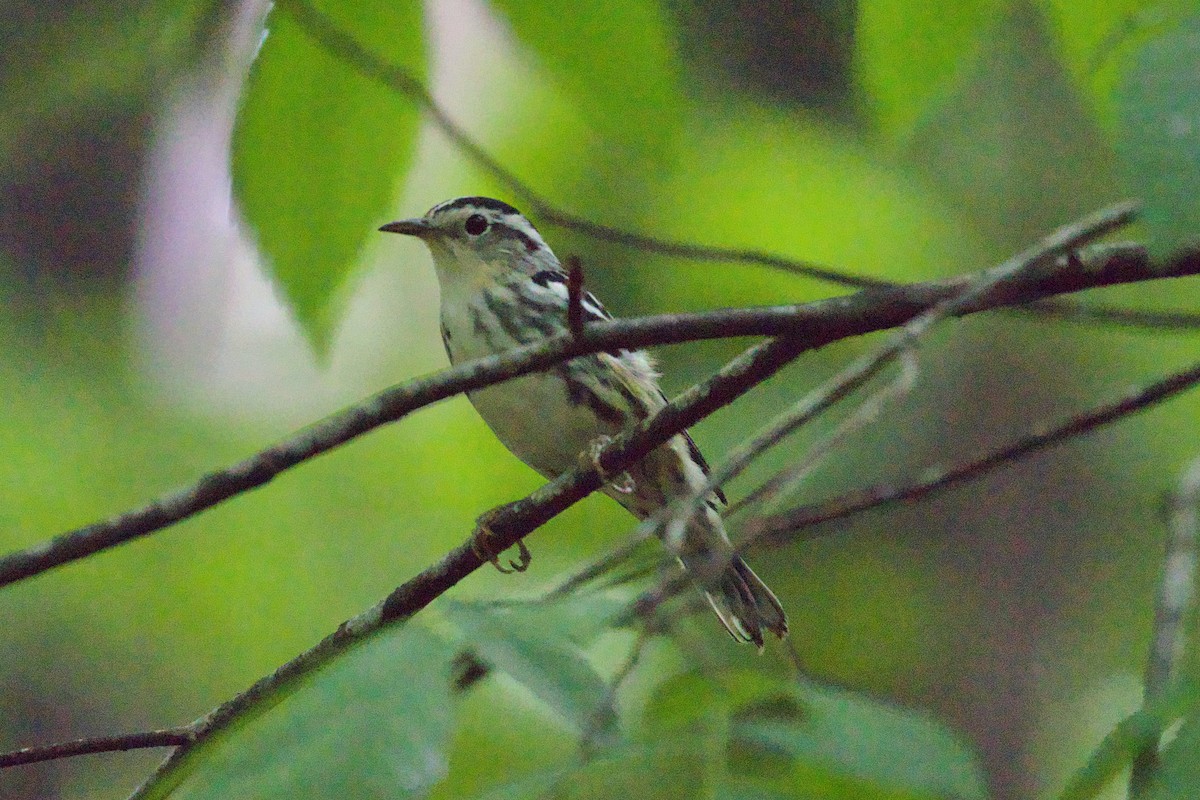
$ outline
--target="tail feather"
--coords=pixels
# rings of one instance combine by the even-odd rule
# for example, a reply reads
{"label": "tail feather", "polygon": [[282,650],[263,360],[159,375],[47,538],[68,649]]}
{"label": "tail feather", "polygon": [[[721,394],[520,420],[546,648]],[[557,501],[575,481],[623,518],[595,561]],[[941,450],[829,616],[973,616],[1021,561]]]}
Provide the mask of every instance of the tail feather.
{"label": "tail feather", "polygon": [[788,634],[788,626],[784,610],[772,591],[736,553],[731,558],[729,565],[714,586],[705,593],[715,613],[732,636],[739,641],[753,643],[760,649],[764,646],[763,632],[767,631],[782,639]]}

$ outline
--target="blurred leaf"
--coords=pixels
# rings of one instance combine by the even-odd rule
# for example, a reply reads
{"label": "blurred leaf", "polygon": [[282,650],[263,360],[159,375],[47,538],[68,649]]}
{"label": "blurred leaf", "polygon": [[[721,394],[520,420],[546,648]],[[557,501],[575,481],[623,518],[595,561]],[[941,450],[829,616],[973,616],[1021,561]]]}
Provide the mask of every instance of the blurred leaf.
{"label": "blurred leaf", "polygon": [[502,605],[506,619],[515,625],[547,631],[554,637],[565,639],[585,648],[600,634],[611,628],[617,618],[627,610],[627,603],[615,597],[594,592],[574,592],[551,602],[535,601],[516,601]]}
{"label": "blurred leaf", "polygon": [[409,623],[378,634],[280,691],[261,699],[242,720],[195,748],[177,767],[158,778],[145,797],[200,798],[383,798],[420,797],[447,773],[446,753],[452,722],[450,695],[450,647],[418,624]]}
{"label": "blurred leaf", "polygon": [[[1194,759],[1197,751],[1194,740],[1195,732],[1189,735],[1194,738],[1191,747],[1180,753],[1173,748],[1188,727],[1195,728],[1200,693],[1192,682],[1179,685],[1122,721],[1105,738],[1058,796],[1058,800],[1089,800],[1099,795],[1114,778],[1129,767],[1135,755],[1156,739],[1182,716],[1188,715],[1188,721],[1175,740],[1162,751],[1163,765],[1171,761],[1172,786],[1176,776],[1195,769],[1195,765],[1186,763]],[[1194,796],[1194,791],[1186,796]]]}
{"label": "blurred leaf", "polygon": [[628,744],[592,761],[573,775],[568,784],[552,797],[564,800],[608,800],[612,798],[638,798],[642,800],[675,800],[707,797],[710,789],[709,777],[713,767],[712,754],[718,743],[716,730],[704,726],[698,726],[669,737],[658,738],[639,744]]}
{"label": "blurred leaf", "polygon": [[223,4],[193,0],[158,0],[154,2],[111,2],[99,4],[74,4],[70,7],[30,1],[12,4],[4,10],[5,25],[0,32],[0,173],[9,170],[56,139],[47,132],[84,123],[89,117],[109,113],[114,105],[147,103],[156,92],[168,86],[181,70],[194,62],[217,27]]}
{"label": "blurred leaf", "polygon": [[643,723],[649,737],[665,735],[676,729],[689,725],[715,714],[723,718],[727,717],[730,709],[730,701],[724,689],[713,680],[697,673],[685,673],[667,680],[658,687],[644,710]]}
{"label": "blurred leaf", "polygon": [[709,781],[715,732],[700,728],[670,737],[663,737],[640,743],[625,743],[609,750],[579,767],[524,776],[512,783],[480,795],[478,800],[609,800],[613,798],[636,798],[640,800],[682,800],[711,797],[712,785]]}
{"label": "blurred leaf", "polygon": [[523,685],[576,728],[584,732],[594,727],[608,694],[606,684],[584,658],[578,646],[569,638],[539,623],[537,617],[526,609],[515,611],[509,606],[488,604],[446,603],[446,612],[449,619],[459,627],[468,645],[481,660]]}
{"label": "blurred leaf", "polygon": [[1200,716],[1194,708],[1176,734],[1161,751],[1155,773],[1147,794],[1147,800],[1190,800],[1195,797],[1200,786]]}
{"label": "blurred leaf", "polygon": [[1161,752],[1151,785],[1145,795],[1146,800],[1191,800],[1196,797],[1197,788],[1200,784],[1200,718],[1193,716],[1185,722],[1169,745]]}
{"label": "blurred leaf", "polygon": [[822,772],[853,787],[849,796],[861,796],[865,788],[875,797],[985,798],[986,791],[978,763],[969,749],[941,725],[923,714],[872,701],[846,692],[813,685],[770,679],[756,673],[734,674],[730,689],[742,701],[733,716],[732,743],[787,756],[820,780]]}
{"label": "blurred leaf", "polygon": [[[363,245],[387,217],[398,185],[412,154],[419,123],[419,109],[393,90],[359,74],[300,27],[289,4],[281,4],[268,18],[268,35],[250,75],[233,140],[233,176],[240,209],[252,228],[269,270],[311,342],[322,352],[336,323],[337,293],[356,264]],[[403,67],[418,77],[422,74],[422,11],[420,3],[371,0],[344,7],[332,2],[314,3],[342,30],[384,61]]]}
{"label": "blurred leaf", "polygon": [[1161,255],[1200,238],[1200,200],[1194,188],[1200,183],[1200,16],[1194,16],[1147,42],[1130,57],[1119,79],[1116,96],[1119,122],[1116,150],[1131,192],[1146,203],[1144,218],[1151,232],[1150,248]]}
{"label": "blurred leaf", "polygon": [[1161,30],[1164,24],[1175,24],[1194,9],[1194,0],[1114,0],[1102,3],[1079,3],[1068,0],[1039,0],[1039,7],[1052,26],[1058,45],[1057,52],[1082,91],[1090,95],[1099,119],[1111,132],[1115,127],[1114,89],[1122,56]]}
{"label": "blurred leaf", "polygon": [[496,5],[512,25],[519,39],[535,52],[554,77],[572,97],[589,125],[602,136],[634,150],[636,159],[659,161],[680,123],[682,112],[675,34],[663,4],[649,0],[625,0],[621,3],[587,0],[571,4],[569,11],[556,3],[498,0]]}
{"label": "blurred leaf", "polygon": [[788,795],[766,789],[744,780],[731,779],[718,786],[713,796],[714,800],[787,800]]}
{"label": "blurred leaf", "polygon": [[964,75],[976,59],[1002,5],[996,0],[969,0],[955,5],[952,11],[937,3],[917,4],[896,0],[863,0],[858,5],[857,46],[855,70],[879,129],[888,140],[905,139],[931,105],[950,94],[956,81]]}
{"label": "blurred leaf", "polygon": [[1112,200],[1116,183],[1108,141],[1102,136],[1062,61],[1047,22],[1028,4],[1017,3],[991,26],[989,39],[967,72],[935,110],[920,120],[906,150],[910,163],[927,166],[928,179],[1004,251],[1019,250],[1054,226]]}

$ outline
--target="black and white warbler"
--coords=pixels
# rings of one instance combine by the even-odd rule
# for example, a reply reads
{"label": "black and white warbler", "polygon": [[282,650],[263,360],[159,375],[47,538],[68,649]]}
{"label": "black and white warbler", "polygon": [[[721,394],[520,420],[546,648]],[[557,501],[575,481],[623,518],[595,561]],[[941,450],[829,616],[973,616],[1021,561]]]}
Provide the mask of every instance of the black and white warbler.
{"label": "black and white warbler", "polygon": [[[441,286],[441,337],[452,364],[486,356],[566,331],[569,277],[533,225],[508,203],[485,197],[464,197],[438,204],[422,217],[389,223],[380,230],[419,237],[430,249]],[[548,370],[468,393],[474,407],[509,451],[548,479],[570,470],[598,443],[655,412],[665,404],[653,362],[645,351],[620,351],[579,357]],[[782,637],[788,632],[785,614],[774,594],[732,549],[717,509],[724,497],[717,491],[688,522],[676,554],[694,576],[715,572],[708,564],[725,565],[717,576],[699,581],[719,619],[736,639],[762,646],[764,630]],[[673,499],[702,486],[709,467],[686,431],[654,451],[603,490],[638,518],[645,519]],[[580,305],[587,321],[611,318],[594,296],[584,291]],[[482,547],[494,565],[500,565],[483,541]]]}

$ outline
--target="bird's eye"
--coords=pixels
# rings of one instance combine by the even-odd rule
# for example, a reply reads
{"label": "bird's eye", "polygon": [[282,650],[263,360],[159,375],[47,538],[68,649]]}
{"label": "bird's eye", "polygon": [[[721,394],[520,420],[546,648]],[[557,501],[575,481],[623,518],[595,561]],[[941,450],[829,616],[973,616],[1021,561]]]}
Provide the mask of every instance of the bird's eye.
{"label": "bird's eye", "polygon": [[465,222],[465,229],[468,234],[475,236],[482,234],[488,228],[488,223],[485,217],[479,214],[473,214]]}

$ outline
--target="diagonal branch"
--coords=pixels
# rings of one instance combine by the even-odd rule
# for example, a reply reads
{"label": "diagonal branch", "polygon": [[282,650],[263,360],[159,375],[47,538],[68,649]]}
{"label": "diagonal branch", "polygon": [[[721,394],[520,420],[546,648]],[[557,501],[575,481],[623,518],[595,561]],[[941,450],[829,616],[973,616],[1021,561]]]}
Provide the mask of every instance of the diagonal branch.
{"label": "diagonal branch", "polygon": [[[1200,362],[1188,368],[1137,388],[1118,398],[1071,417],[1056,426],[1033,432],[1014,443],[907,485],[880,484],[853,491],[833,498],[746,522],[746,542],[792,537],[801,530],[901,501],[914,500],[973,479],[1001,466],[1138,413],[1200,385]],[[818,538],[819,533],[811,532],[800,538]]]}
{"label": "diagonal branch", "polygon": [[[750,264],[801,275],[852,288],[886,288],[899,286],[892,281],[855,274],[758,250],[705,245],[669,240],[598,223],[558,208],[494,157],[443,110],[417,76],[370,51],[306,0],[279,0],[278,4],[328,53],[366,78],[379,83],[424,109],[439,130],[466,156],[527,204],[527,209],[545,223],[581,233],[589,237],[656,254],[699,261]],[[1102,306],[1080,306],[1064,302],[1040,304],[1021,311],[1034,313],[1043,318],[1161,330],[1200,329],[1200,314],[1181,312],[1149,312]]]}
{"label": "diagonal branch", "polygon": [[888,282],[863,276],[858,276],[824,267],[755,250],[694,245],[627,231],[592,221],[560,210],[504,165],[476,141],[438,105],[426,87],[413,75],[398,65],[392,64],[369,50],[305,0],[280,0],[277,4],[327,52],[362,75],[407,98],[425,111],[440,130],[457,148],[527,204],[527,209],[546,223],[577,231],[594,238],[636,248],[643,251],[698,260],[754,264],[791,272],[854,288],[888,286]]}
{"label": "diagonal branch", "polygon": [[[1069,418],[1057,426],[1032,433],[1012,444],[989,452],[980,457],[906,485],[878,484],[783,512],[748,520],[735,550],[740,553],[754,546],[814,540],[826,535],[828,531],[814,530],[817,526],[899,502],[919,499],[981,476],[995,469],[1148,409],[1200,385],[1200,362],[1188,368],[1137,388],[1116,399]],[[663,603],[687,589],[692,583],[687,577],[677,576],[638,597],[631,612],[640,616],[653,614]],[[593,579],[609,569],[623,549],[619,549],[586,567],[546,595],[556,597]]]}
{"label": "diagonal branch", "polygon": [[[750,348],[705,382],[692,387],[642,423],[610,441],[598,453],[595,466],[578,466],[523,499],[501,509],[488,520],[497,548],[508,548],[563,510],[602,486],[601,469],[607,474],[624,470],[695,421],[726,405],[778,371],[803,350],[803,345],[793,340],[776,339]],[[175,750],[133,797],[141,797],[157,775],[174,766],[190,749],[237,718],[241,713],[277,691],[281,686],[319,666],[351,645],[389,625],[404,622],[485,563],[475,551],[473,536],[363,613],[347,621],[310,650],[304,652],[190,726],[195,738],[190,744]]]}
{"label": "diagonal branch", "polygon": [[85,738],[45,745],[28,747],[0,754],[0,769],[82,755],[165,747],[175,747],[188,744],[195,738],[190,726],[114,736]]}
{"label": "diagonal branch", "polygon": [[[654,415],[609,442],[599,452],[593,465],[580,465],[521,500],[503,508],[488,520],[498,547],[509,547],[576,501],[602,487],[602,474],[619,473],[689,426],[732,401],[771,376],[813,345],[808,337],[779,337],[751,347],[706,381],[687,390]],[[308,672],[356,642],[386,626],[404,622],[483,564],[470,538],[434,564],[392,592],[372,608],[347,621],[318,644],[183,729],[188,737],[159,768],[156,776],[172,768],[198,744],[292,680]],[[1011,260],[978,276],[972,292],[960,288],[958,298],[940,307],[940,312],[965,310],[967,303],[978,301],[981,308],[1011,298],[1011,284],[1027,272],[1036,272],[1056,260],[1048,258],[1126,220],[1130,210],[1120,208],[1096,215],[1054,235],[1024,256],[1028,263]],[[143,796],[154,780],[153,776],[134,796]],[[589,332],[586,343],[595,344]]]}
{"label": "diagonal branch", "polygon": [[[620,348],[635,348],[717,338],[763,335],[786,335],[809,351],[843,339],[900,326],[981,280],[987,272],[887,289],[872,289],[806,304],[672,314],[585,324],[583,337],[565,334],[398,385],[229,467],[206,474],[195,483],[154,500],[141,507],[0,557],[0,587],[163,529],[243,493],[265,485],[282,472],[423,407],[455,395],[540,370],[581,355]],[[1003,291],[956,309],[955,314],[968,314],[1090,288],[1200,274],[1200,251],[1186,251],[1165,264],[1154,264],[1140,249],[1099,249],[1090,257],[1049,259],[1004,282]],[[1125,219],[1131,209],[1123,206],[1108,210],[1105,220]]]}

